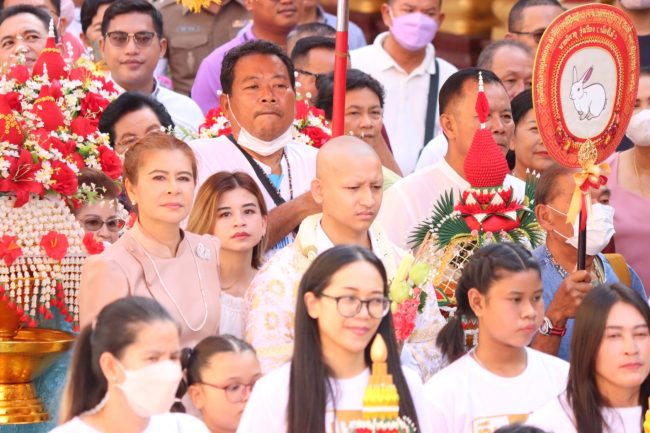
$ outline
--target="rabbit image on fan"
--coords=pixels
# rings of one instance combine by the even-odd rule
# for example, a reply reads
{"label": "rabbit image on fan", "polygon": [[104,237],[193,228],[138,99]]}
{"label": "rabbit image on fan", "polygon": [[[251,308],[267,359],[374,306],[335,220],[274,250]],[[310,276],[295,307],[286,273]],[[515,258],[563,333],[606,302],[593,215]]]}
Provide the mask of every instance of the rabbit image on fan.
{"label": "rabbit image on fan", "polygon": [[593,70],[593,66],[589,67],[579,79],[577,69],[574,65],[573,70],[573,79],[569,98],[573,101],[575,108],[579,115],[580,120],[590,120],[599,116],[603,111],[607,102],[605,89],[603,85],[599,83],[595,83],[585,86],[592,74]]}

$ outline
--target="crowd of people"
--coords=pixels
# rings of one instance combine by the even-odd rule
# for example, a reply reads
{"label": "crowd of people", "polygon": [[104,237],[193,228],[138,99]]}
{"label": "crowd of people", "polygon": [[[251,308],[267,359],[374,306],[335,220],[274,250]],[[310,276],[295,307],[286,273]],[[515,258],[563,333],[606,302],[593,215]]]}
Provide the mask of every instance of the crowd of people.
{"label": "crowd of people", "polygon": [[[533,61],[543,32],[566,8],[556,0],[518,0],[510,10],[507,35],[483,48],[475,67],[459,69],[437,55],[433,40],[445,17],[442,0],[388,0],[380,9],[387,30],[368,44],[359,26],[350,23],[343,135],[329,140],[319,149],[296,140],[293,125],[299,102],[322,110],[324,121],[334,116],[335,18],[315,0],[258,0],[207,2],[195,13],[169,0],[5,0],[0,2],[0,63],[4,67],[21,62],[32,68],[52,31],[69,58],[90,57],[120,93],[103,111],[98,126],[123,161],[119,184],[97,169],[82,169],[78,175],[79,188],[92,189],[93,199],[72,210],[81,227],[106,245],[104,251],[84,259],[78,300],[80,327],[66,376],[52,368],[38,380],[54,419],[43,427],[0,427],[24,431],[80,432],[343,433],[351,420],[359,419],[370,374],[371,342],[380,334],[387,345],[387,368],[399,394],[399,413],[423,433],[531,432],[588,433],[641,432],[650,394],[650,268],[647,264],[650,229],[643,219],[650,213],[650,1],[614,0],[614,5],[630,16],[639,36],[641,66],[635,109],[623,142],[609,160],[612,170],[607,185],[596,191],[587,224],[586,269],[577,270],[578,225],[566,222],[578,171],[555,163],[540,136],[533,106]],[[485,246],[469,257],[455,286],[456,310],[449,318],[440,308],[434,287],[430,287],[409,339],[398,341],[390,288],[412,243],[413,229],[429,217],[437,200],[472,187],[465,163],[480,122],[474,107],[481,91],[490,103],[485,126],[509,167],[504,182],[522,200],[530,177],[538,174],[532,210],[543,234],[540,247],[506,241]],[[207,114],[219,106],[229,127],[218,138],[199,135]],[[479,330],[473,341],[464,331],[469,321]]]}

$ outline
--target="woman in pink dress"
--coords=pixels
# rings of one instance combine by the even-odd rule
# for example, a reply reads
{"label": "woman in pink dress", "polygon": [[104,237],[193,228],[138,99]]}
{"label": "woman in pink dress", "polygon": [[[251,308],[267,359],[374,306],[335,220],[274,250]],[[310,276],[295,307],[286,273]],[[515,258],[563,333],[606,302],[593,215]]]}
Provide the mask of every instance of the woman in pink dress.
{"label": "woman in pink dress", "polygon": [[612,171],[608,182],[611,192],[610,204],[615,208],[614,223],[616,232],[614,240],[616,252],[622,254],[628,263],[637,272],[643,283],[647,293],[650,293],[650,267],[647,262],[649,257],[648,248],[650,241],[650,226],[647,219],[650,214],[650,69],[641,69],[635,110],[626,134],[634,144],[632,148],[620,153],[616,153],[610,158],[609,163]]}
{"label": "woman in pink dress", "polygon": [[84,264],[79,297],[81,326],[90,323],[104,306],[119,298],[136,295],[153,298],[163,305],[180,324],[182,345],[194,345],[204,338],[218,333],[220,318],[220,290],[218,270],[219,241],[214,236],[198,235],[183,231],[179,223],[189,215],[195,185],[196,162],[192,151],[187,144],[168,134],[153,132],[142,138],[126,152],[123,172],[126,192],[137,213],[136,224],[116,242],[99,255],[89,257]]}

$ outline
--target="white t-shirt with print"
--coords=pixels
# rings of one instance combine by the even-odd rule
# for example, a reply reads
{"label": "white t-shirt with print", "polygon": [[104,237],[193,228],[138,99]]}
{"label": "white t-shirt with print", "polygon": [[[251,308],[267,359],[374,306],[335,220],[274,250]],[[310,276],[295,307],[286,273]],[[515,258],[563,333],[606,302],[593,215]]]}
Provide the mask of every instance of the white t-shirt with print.
{"label": "white t-shirt with print", "polygon": [[[549,433],[577,433],[572,410],[568,404],[565,393],[548,402],[547,404],[532,413],[527,420],[528,425],[535,426]],[[640,433],[643,413],[641,406],[635,406],[624,408],[605,408],[603,412],[603,416],[607,426],[603,428],[603,433]]]}
{"label": "white t-shirt with print", "polygon": [[[166,414],[155,415],[151,417],[148,426],[141,433],[210,433],[205,424],[200,420],[193,416],[181,413],[164,413]],[[61,425],[50,431],[50,433],[101,433],[101,431],[97,430],[77,417]],[[111,421],[115,424],[119,426],[119,419]]]}
{"label": "white t-shirt with print", "polygon": [[[291,363],[287,363],[266,375],[257,382],[242,416],[237,433],[287,433],[287,411]],[[328,401],[326,412],[326,433],[348,433],[347,426],[347,421],[361,419],[361,414],[363,397],[371,372],[367,368],[364,372],[350,379],[332,380],[333,387],[336,398],[336,415],[333,411],[331,401]],[[419,433],[434,433],[431,429],[422,395],[422,386],[418,374],[407,368],[402,368],[414,403],[420,426]],[[337,423],[334,429],[334,419]]]}
{"label": "white t-shirt with print", "polygon": [[490,433],[502,426],[518,422],[525,422],[529,414],[565,390],[568,376],[569,364],[561,359],[527,348],[527,368],[517,377],[503,377],[490,372],[479,365],[471,355],[467,354],[433,376],[423,387],[428,406],[428,414],[433,431],[437,433]]}

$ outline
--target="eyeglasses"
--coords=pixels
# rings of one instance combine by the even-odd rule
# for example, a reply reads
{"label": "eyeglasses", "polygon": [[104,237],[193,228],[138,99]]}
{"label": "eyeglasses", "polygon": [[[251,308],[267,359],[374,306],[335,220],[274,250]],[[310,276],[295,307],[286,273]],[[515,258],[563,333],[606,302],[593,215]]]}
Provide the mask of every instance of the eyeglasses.
{"label": "eyeglasses", "polygon": [[133,38],[137,47],[144,48],[150,46],[153,40],[157,33],[146,31],[142,31],[134,33],[129,33],[122,31],[113,31],[106,33],[106,37],[108,38],[112,45],[118,48],[122,48],[126,46],[131,38]]}
{"label": "eyeglasses", "polygon": [[221,386],[204,382],[198,382],[198,383],[217,389],[224,390],[227,400],[231,403],[239,403],[245,400],[250,394],[255,384],[255,382],[248,384],[233,384],[225,386]]}
{"label": "eyeglasses", "polygon": [[534,39],[536,43],[539,43],[546,29],[541,29],[531,32],[527,32],[511,31],[509,32],[515,34],[520,35],[526,35],[530,36]]}
{"label": "eyeglasses", "polygon": [[348,318],[356,316],[361,310],[365,303],[369,315],[376,319],[381,319],[388,313],[390,306],[390,300],[385,297],[379,297],[367,300],[362,300],[354,296],[349,295],[336,297],[321,293],[320,296],[335,300],[337,304],[337,310],[342,316]]}
{"label": "eyeglasses", "polygon": [[118,218],[111,218],[105,221],[98,217],[90,217],[81,221],[84,230],[92,232],[99,231],[105,224],[107,228],[110,232],[117,232],[122,229],[126,225],[126,221],[122,219]]}
{"label": "eyeglasses", "polygon": [[326,74],[320,74],[311,72],[306,70],[295,68],[295,71],[300,74],[302,74],[313,77],[317,80]]}

